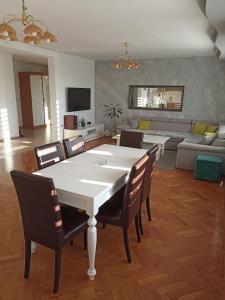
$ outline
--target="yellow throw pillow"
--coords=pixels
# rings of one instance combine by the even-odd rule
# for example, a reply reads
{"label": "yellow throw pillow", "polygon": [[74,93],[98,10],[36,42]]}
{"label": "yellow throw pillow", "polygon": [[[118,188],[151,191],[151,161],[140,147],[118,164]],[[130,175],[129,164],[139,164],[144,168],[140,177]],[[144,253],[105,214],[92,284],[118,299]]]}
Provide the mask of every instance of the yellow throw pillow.
{"label": "yellow throw pillow", "polygon": [[196,122],[193,127],[192,129],[192,133],[197,134],[205,135],[204,134],[204,133],[206,130],[208,126],[208,123],[204,122]]}
{"label": "yellow throw pillow", "polygon": [[208,128],[207,131],[205,131],[204,135],[208,137],[216,136],[216,132],[208,132]]}
{"label": "yellow throw pillow", "polygon": [[209,124],[206,130],[208,133],[216,133],[217,129],[218,131],[218,126],[217,125]]}
{"label": "yellow throw pillow", "polygon": [[144,120],[140,119],[139,122],[139,124],[138,129],[145,130],[151,129],[150,128],[151,124],[150,120]]}

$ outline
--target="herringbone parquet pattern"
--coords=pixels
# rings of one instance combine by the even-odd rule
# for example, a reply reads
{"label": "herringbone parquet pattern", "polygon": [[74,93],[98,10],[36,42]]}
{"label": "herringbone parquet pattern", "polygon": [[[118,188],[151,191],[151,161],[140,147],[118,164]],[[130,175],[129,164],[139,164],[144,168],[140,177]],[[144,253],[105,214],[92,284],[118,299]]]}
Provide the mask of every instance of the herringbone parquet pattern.
{"label": "herringbone parquet pattern", "polygon": [[[37,252],[32,256],[30,280],[23,280],[23,234],[19,209],[14,189],[8,173],[11,169],[16,168],[30,171],[36,169],[33,153],[29,150],[0,160],[0,299],[15,300],[34,300],[55,299],[59,300],[84,299],[117,299],[166,300],[171,299],[190,300],[194,299],[211,300],[217,300],[222,299],[223,283],[223,189],[216,184],[194,180],[192,172],[178,170],[170,171],[155,169],[152,186],[152,210],[153,218],[152,223],[148,223],[144,208],[144,235],[140,244],[137,243],[134,228],[130,229],[130,239],[133,261],[131,265],[127,263],[123,247],[122,234],[119,228],[108,226],[103,230],[98,226],[98,241],[96,261],[97,276],[95,281],[89,281],[86,275],[87,265],[87,254],[82,247],[82,237],[78,238],[74,246],[66,246],[63,251],[62,270],[60,292],[56,296],[52,294],[53,266],[53,253],[49,250],[40,246]],[[92,142],[89,147],[97,144]],[[104,139],[97,142],[102,143]]]}

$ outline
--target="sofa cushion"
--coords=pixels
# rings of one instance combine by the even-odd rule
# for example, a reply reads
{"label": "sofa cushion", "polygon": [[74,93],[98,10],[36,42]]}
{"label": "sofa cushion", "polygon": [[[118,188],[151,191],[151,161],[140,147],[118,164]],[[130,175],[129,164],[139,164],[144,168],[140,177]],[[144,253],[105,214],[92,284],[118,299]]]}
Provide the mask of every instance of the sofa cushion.
{"label": "sofa cushion", "polygon": [[171,120],[171,118],[161,117],[152,117],[151,119],[152,121],[161,122],[170,122]]}
{"label": "sofa cushion", "polygon": [[220,124],[219,127],[217,137],[220,138],[225,139],[225,124]]}
{"label": "sofa cushion", "polygon": [[150,129],[151,125],[151,124],[150,120],[148,120],[140,119],[139,122],[138,129],[145,130],[146,130]]}
{"label": "sofa cushion", "polygon": [[189,135],[189,136],[184,139],[185,144],[186,143],[199,144],[200,144],[203,138],[202,135],[192,134],[194,133],[190,134]]}
{"label": "sofa cushion", "polygon": [[208,128],[208,123],[204,122],[195,122],[193,127],[192,129],[192,133],[196,134],[200,134],[203,135],[206,130],[207,126]]}
{"label": "sofa cushion", "polygon": [[222,147],[225,147],[225,139],[221,139],[217,138],[213,141],[212,146]]}
{"label": "sofa cushion", "polygon": [[188,121],[184,119],[178,119],[172,118],[174,119],[164,118],[166,119],[158,118],[152,118],[151,127],[151,129],[155,130],[168,131],[185,132],[189,132],[191,131],[192,121],[190,120]]}
{"label": "sofa cushion", "polygon": [[170,124],[169,119],[167,119],[164,121],[163,121],[156,119],[152,119],[151,124],[151,129],[154,130],[162,130],[166,131],[170,130],[168,128]]}
{"label": "sofa cushion", "polygon": [[181,123],[188,124],[192,124],[192,120],[186,119],[171,118],[170,121],[170,122],[175,123]]}
{"label": "sofa cushion", "polygon": [[173,122],[172,122],[168,124],[167,129],[167,130],[171,131],[180,132],[190,132],[191,130],[191,123],[183,123],[177,122],[179,123]]}

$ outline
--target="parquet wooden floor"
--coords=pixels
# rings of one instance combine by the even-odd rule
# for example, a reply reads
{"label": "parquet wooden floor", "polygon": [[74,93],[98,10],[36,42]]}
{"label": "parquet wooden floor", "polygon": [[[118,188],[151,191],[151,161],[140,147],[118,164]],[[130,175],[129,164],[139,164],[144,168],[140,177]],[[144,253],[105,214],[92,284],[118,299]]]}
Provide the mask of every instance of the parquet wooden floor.
{"label": "parquet wooden floor", "polygon": [[[144,209],[144,235],[140,244],[137,243],[134,228],[130,229],[130,240],[133,259],[132,265],[127,263],[124,251],[121,230],[108,225],[104,231],[98,226],[98,240],[96,260],[97,276],[95,281],[89,281],[86,275],[88,265],[87,254],[82,247],[82,237],[78,238],[74,246],[66,246],[63,251],[61,282],[60,290],[57,296],[52,294],[53,268],[53,255],[52,251],[40,246],[37,251],[32,257],[30,279],[26,281],[23,278],[23,263],[24,257],[23,234],[19,209],[14,189],[8,172],[14,168],[22,170],[33,171],[36,167],[32,150],[22,151],[0,160],[0,283],[0,300],[11,300],[36,300],[53,299],[62,300],[83,299],[87,300],[94,299],[110,300],[114,299],[167,300],[171,299],[188,300],[198,299],[207,300],[222,300],[223,288],[223,189],[217,184],[204,182],[193,179],[193,173],[181,170],[168,171],[155,168],[152,186],[152,207],[153,221],[149,223]],[[87,147],[91,147],[110,140],[100,139],[95,142],[91,142]]]}

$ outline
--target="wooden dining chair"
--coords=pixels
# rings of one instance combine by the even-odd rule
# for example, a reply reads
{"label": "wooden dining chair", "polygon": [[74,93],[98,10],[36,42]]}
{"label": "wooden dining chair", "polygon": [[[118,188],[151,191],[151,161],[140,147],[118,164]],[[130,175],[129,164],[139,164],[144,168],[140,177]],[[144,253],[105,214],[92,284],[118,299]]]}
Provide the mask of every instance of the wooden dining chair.
{"label": "wooden dining chair", "polygon": [[60,142],[54,142],[52,143],[51,143],[39,146],[34,148],[35,154],[36,159],[38,167],[39,170],[50,166],[63,160],[64,160],[64,157]]}
{"label": "wooden dining chair", "polygon": [[85,148],[84,147],[84,143],[82,135],[78,135],[80,136],[76,136],[69,138],[63,140],[64,149],[66,157],[66,158],[70,158],[71,157],[79,154],[83,152],[84,152]]}
{"label": "wooden dining chair", "polygon": [[123,236],[127,258],[129,263],[133,262],[132,261],[129,245],[128,236],[128,229],[132,221],[135,219],[135,225],[138,242],[140,242],[139,222],[138,218],[139,218],[140,203],[141,189],[145,171],[146,165],[148,161],[148,156],[144,155],[139,161],[134,164],[131,170],[127,184],[99,209],[99,213],[97,215],[97,220],[105,225],[109,224],[122,227],[123,231]]}
{"label": "wooden dining chair", "polygon": [[120,146],[130,147],[135,148],[143,148],[143,142],[144,134],[141,132],[130,131],[126,130],[122,130],[120,134]]}
{"label": "wooden dining chair", "polygon": [[10,173],[15,186],[19,202],[23,225],[25,244],[25,263],[24,278],[29,278],[31,251],[31,241],[32,241],[45,246],[55,251],[55,270],[53,292],[56,293],[59,288],[61,265],[61,257],[62,247],[72,240],[82,232],[84,232],[84,244],[86,249],[87,227],[88,216],[84,213],[79,213],[77,210],[67,209],[67,207],[60,207],[53,181],[52,179],[15,170]]}
{"label": "wooden dining chair", "polygon": [[150,195],[152,178],[152,174],[157,155],[158,150],[159,152],[159,147],[158,145],[154,145],[152,148],[147,151],[147,156],[148,154],[149,159],[147,163],[143,181],[143,183],[141,191],[141,202],[139,215],[139,219],[140,231],[142,235],[143,233],[142,215],[141,212],[142,205],[145,201],[149,221],[151,221],[151,216],[150,199]]}

